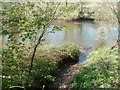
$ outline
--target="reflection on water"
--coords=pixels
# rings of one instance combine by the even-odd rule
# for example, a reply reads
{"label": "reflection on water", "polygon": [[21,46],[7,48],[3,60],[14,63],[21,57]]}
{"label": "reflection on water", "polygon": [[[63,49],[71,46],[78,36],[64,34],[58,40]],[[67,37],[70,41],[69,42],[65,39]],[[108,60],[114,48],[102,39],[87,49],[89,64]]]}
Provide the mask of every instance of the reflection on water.
{"label": "reflection on water", "polygon": [[[61,31],[58,31],[54,33],[49,33],[45,35],[45,44],[50,45],[48,44],[56,45],[60,45],[66,42],[70,42],[78,46],[87,47],[96,47],[101,46],[101,42],[102,42],[107,45],[111,43],[118,38],[118,32],[116,27],[115,26],[115,25],[111,27],[107,28],[106,27],[104,33],[100,34],[101,26],[92,22],[71,22],[59,21],[55,21],[55,22],[51,24],[51,25],[48,29],[48,31],[51,31],[54,26],[54,25],[58,25],[59,26],[63,25],[67,26]],[[8,36],[4,36],[4,42],[7,42],[8,38]],[[33,43],[33,41],[27,40],[26,43]],[[18,36],[18,34],[16,39],[18,39],[20,41]],[[39,32],[38,35],[39,37]],[[99,39],[98,37],[99,35]],[[102,35],[103,34],[105,35]]]}
{"label": "reflection on water", "polygon": [[[65,25],[66,27],[62,29],[64,30],[60,31],[59,31],[55,33],[50,33],[47,35],[46,36],[46,44],[58,45],[62,44],[66,42],[70,42],[75,44],[79,46],[88,47],[95,47],[99,46],[100,42],[98,37],[98,40],[97,38],[99,35],[100,26],[97,24],[90,22],[57,22],[57,21],[53,23],[48,29],[49,31],[52,30],[53,26],[56,25]],[[109,44],[116,39],[117,39],[118,35],[117,28],[115,27],[110,27],[112,28],[107,28],[107,30],[105,30],[104,34],[104,38],[103,40],[105,41],[103,41],[105,44]],[[102,37],[103,39],[103,36]]]}
{"label": "reflection on water", "polygon": [[46,37],[46,44],[59,45],[60,45],[66,42],[70,42],[75,44],[80,47],[85,47],[90,49],[83,49],[83,50],[80,54],[78,61],[80,63],[86,60],[89,56],[92,49],[90,48],[98,47],[104,44],[107,45],[111,43],[118,38],[118,33],[117,28],[112,26],[113,27],[105,28],[105,29],[101,34],[101,30],[102,32],[100,25],[94,23],[88,22],[54,22],[53,25],[52,25],[47,29],[50,31],[51,31],[54,25],[65,25],[66,27],[61,31],[59,31],[55,33],[49,33]]}
{"label": "reflection on water", "polygon": [[[118,31],[116,27],[115,26],[115,25],[111,27],[107,28],[107,27],[104,29],[102,33],[99,33],[103,30],[101,30],[101,26],[97,24],[90,22],[71,22],[55,21],[55,22],[51,24],[51,25],[48,29],[48,31],[51,31],[54,26],[54,25],[58,25],[59,26],[63,25],[67,26],[61,31],[58,31],[54,33],[49,33],[45,35],[45,44],[50,45],[48,44],[56,45],[60,45],[66,42],[70,42],[80,47],[85,47],[87,48],[92,47],[92,48],[101,46],[103,44],[107,45],[111,43],[115,40],[118,39]],[[88,58],[90,51],[88,50],[89,51],[88,54],[84,53],[81,53],[79,58],[79,62],[82,62]],[[8,40],[8,36],[4,36],[4,42]],[[29,44],[33,43],[33,41],[27,40],[26,43],[31,43]],[[17,37],[20,42],[21,40]],[[38,34],[39,36],[39,33]]]}

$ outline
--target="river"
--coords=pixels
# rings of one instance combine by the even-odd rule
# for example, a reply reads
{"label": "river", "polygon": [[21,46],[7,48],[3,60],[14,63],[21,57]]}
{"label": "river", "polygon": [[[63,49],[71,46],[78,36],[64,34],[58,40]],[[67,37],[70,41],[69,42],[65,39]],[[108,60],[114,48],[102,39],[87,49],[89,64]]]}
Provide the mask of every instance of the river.
{"label": "river", "polygon": [[60,45],[66,42],[70,42],[78,46],[85,47],[98,47],[102,45],[100,44],[108,45],[110,44],[117,39],[118,39],[118,32],[117,28],[113,25],[113,26],[108,28],[104,28],[104,32],[102,33],[100,33],[101,29],[101,26],[93,22],[88,21],[84,22],[86,21],[78,22],[67,22],[59,21],[55,21],[55,22],[51,24],[51,25],[48,29],[48,31],[51,31],[54,26],[55,25],[59,26],[64,25],[66,26],[61,30],[63,31],[58,31],[54,33],[50,33],[46,35],[46,44],[56,45]]}
{"label": "river", "polygon": [[[112,23],[110,27],[105,26],[104,28],[100,27],[102,26],[98,24],[90,21],[81,21],[77,22],[69,21],[71,22],[65,21],[55,21],[50,25],[51,26],[47,28],[48,30],[46,31],[52,31],[52,28],[55,26],[60,26],[64,25],[65,27],[61,29],[63,30],[57,31],[54,33],[49,33],[44,36],[45,38],[45,42],[43,44],[55,46],[60,45],[67,42],[72,43],[80,47],[82,47],[86,48],[85,51],[86,52],[87,52],[87,54],[85,53],[81,54],[79,58],[79,61],[82,62],[87,59],[87,58],[89,54],[88,52],[92,51],[91,50],[91,48],[96,48],[103,45],[108,45],[112,43],[114,41],[118,39],[118,31],[116,26],[118,25],[112,25]],[[5,41],[7,41],[7,35],[5,38]],[[29,39],[28,42],[31,42]],[[90,49],[90,50],[88,49],[89,47]]]}
{"label": "river", "polygon": [[58,31],[54,33],[50,33],[47,35],[46,36],[46,42],[44,42],[48,45],[51,44],[49,45],[54,45],[54,46],[63,44],[64,43],[69,42],[74,44],[80,47],[82,47],[81,52],[78,61],[80,63],[84,61],[89,57],[90,53],[92,50],[92,48],[96,48],[103,45],[107,45],[106,46],[110,44],[114,41],[118,39],[118,31],[116,26],[115,25],[111,25],[110,27],[105,26],[107,27],[102,28],[101,25],[97,24],[93,22],[87,21],[86,23],[85,21],[79,22],[67,22],[59,21],[55,21],[55,22],[51,24],[51,25],[48,29],[48,31],[51,31],[54,26],[54,25],[61,26],[61,25],[65,25],[65,27],[61,30],[63,31]]}

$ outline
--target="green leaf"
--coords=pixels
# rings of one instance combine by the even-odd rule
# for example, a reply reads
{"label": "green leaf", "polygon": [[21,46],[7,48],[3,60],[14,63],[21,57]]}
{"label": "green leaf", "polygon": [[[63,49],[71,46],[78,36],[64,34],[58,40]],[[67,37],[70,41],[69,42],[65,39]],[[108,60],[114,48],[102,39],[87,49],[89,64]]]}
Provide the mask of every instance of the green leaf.
{"label": "green leaf", "polygon": [[43,41],[45,41],[45,39],[40,40]]}
{"label": "green leaf", "polygon": [[25,38],[22,38],[23,43],[25,40]]}
{"label": "green leaf", "polygon": [[6,30],[3,30],[2,33],[4,35],[6,35],[10,33]]}

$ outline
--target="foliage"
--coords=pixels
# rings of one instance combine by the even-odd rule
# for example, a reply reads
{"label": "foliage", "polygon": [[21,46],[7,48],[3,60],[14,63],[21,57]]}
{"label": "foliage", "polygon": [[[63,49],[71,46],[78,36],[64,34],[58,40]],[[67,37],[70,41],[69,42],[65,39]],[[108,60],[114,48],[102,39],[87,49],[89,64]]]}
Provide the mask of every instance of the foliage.
{"label": "foliage", "polygon": [[[8,39],[6,43],[3,43],[2,55],[3,63],[3,88],[7,88],[11,86],[17,85],[24,86],[27,81],[30,64],[31,57],[32,53],[34,50],[35,45],[39,45],[44,39],[43,37],[47,27],[49,26],[50,22],[50,18],[55,16],[53,16],[55,12],[54,10],[56,6],[52,3],[50,4],[55,6],[52,7],[47,9],[48,6],[46,6],[46,9],[42,7],[41,7],[40,3],[27,2],[21,3],[23,2],[10,2],[8,3],[1,3],[3,4],[2,9],[3,15],[1,19],[2,19],[2,36],[8,36]],[[29,39],[32,43],[32,44],[27,42]],[[47,5],[46,3],[42,3],[42,5]],[[54,78],[49,76],[48,76],[47,78]],[[53,32],[55,30],[54,28]],[[39,36],[40,38],[40,39],[38,38]],[[32,77],[31,75],[30,79]],[[60,28],[55,28],[58,29]],[[39,43],[38,42],[39,40]]]}
{"label": "foliage", "polygon": [[60,46],[52,47],[48,47],[48,46],[41,49],[41,47],[39,51],[39,48],[36,54],[37,57],[39,53],[42,53],[41,56],[45,56],[46,57],[50,59],[48,60],[52,60],[50,61],[55,60],[53,59],[60,61],[57,63],[59,63],[58,67],[61,66],[61,67],[65,65],[69,65],[67,64],[78,62],[77,59],[79,55],[79,48],[78,47],[74,45],[69,43],[66,43]]}
{"label": "foliage", "polygon": [[112,24],[118,23],[118,16],[119,16],[117,11],[118,9],[117,4],[119,3],[115,2],[103,2],[101,3],[95,3],[98,5],[96,5],[94,10],[95,14],[95,20],[100,23],[100,22],[104,22],[104,25],[106,23],[107,24],[111,23],[109,24],[113,23]]}
{"label": "foliage", "polygon": [[[74,57],[79,54],[79,49],[75,45],[69,44],[65,44],[61,46],[52,47],[40,46],[39,47],[36,53],[33,69],[32,68],[31,75],[29,85],[29,87],[36,88],[40,88],[48,82],[53,82],[56,78],[55,76],[57,72],[59,62],[63,60],[66,57],[70,57],[68,56]],[[25,86],[26,81],[28,73],[28,69],[30,64],[30,58],[31,57],[27,56],[20,60],[21,59],[13,59],[12,53],[7,51],[3,50],[4,55],[3,56],[3,88],[7,89],[11,86]],[[9,57],[4,56],[6,55],[9,55]],[[27,51],[23,53],[28,53]],[[77,60],[77,58],[73,59],[76,60]],[[65,64],[64,62],[63,65]],[[15,55],[14,57],[16,57]]]}
{"label": "foliage", "polygon": [[[11,86],[15,86],[17,85],[22,86],[26,86],[26,83],[29,76],[29,87],[40,87],[50,81],[54,81],[55,79],[55,72],[58,67],[60,63],[58,62],[62,62],[61,66],[65,64],[66,64],[66,59],[68,63],[70,62],[74,62],[79,54],[79,52],[78,48],[74,45],[69,44],[56,47],[52,47],[48,48],[44,46],[39,46],[41,47],[37,48],[40,43],[45,40],[43,36],[47,29],[45,28],[49,27],[51,20],[58,17],[60,14],[64,14],[61,17],[67,19],[75,17],[78,13],[80,8],[78,4],[68,3],[67,7],[63,6],[59,8],[57,13],[56,14],[57,8],[57,4],[54,2],[46,3],[48,2],[40,2],[34,3],[36,2],[11,2],[9,3],[2,3],[3,5],[2,9],[3,15],[1,19],[2,21],[2,31],[0,31],[2,35],[3,36],[7,36],[8,38],[7,42],[2,44],[4,45],[2,51],[1,50],[0,52],[2,52],[3,66],[3,77],[2,75],[3,81],[3,88],[7,89]],[[112,65],[112,59],[114,60],[113,56],[104,57],[103,55],[107,55],[101,51],[100,53],[100,57],[97,53],[94,58],[97,64],[98,58],[99,60],[99,67],[94,66],[94,63],[89,65],[93,65],[87,68],[90,72],[90,70],[94,70],[94,68],[98,68],[96,70],[100,69],[101,71],[100,67],[104,64],[101,63],[105,63],[106,66],[108,62]],[[105,78],[109,77],[109,73],[105,73],[106,76],[96,76],[99,73],[89,73],[89,78],[88,79],[89,81],[91,77],[90,76],[94,74],[97,78],[98,81],[101,77]],[[63,27],[59,26],[54,26],[53,30],[48,33],[53,33],[59,31]],[[33,64],[31,72],[31,74],[28,74],[31,61],[31,57],[34,56],[35,54],[34,62],[32,62]],[[115,51],[111,51],[108,53],[107,51],[108,56],[110,53],[111,52],[115,54],[116,53]],[[91,86],[91,82],[87,81],[90,83],[85,86],[86,87]],[[102,87],[101,80],[100,81],[100,85],[97,84],[96,87],[98,86]],[[115,68],[114,67],[114,66],[107,70],[109,71]],[[87,73],[86,69],[84,70],[84,68],[82,73]],[[79,87],[78,84],[73,84],[73,86]],[[38,52],[33,55],[33,51]],[[104,82],[107,82],[108,79],[105,79]],[[107,85],[103,85],[104,86],[109,87],[108,83]],[[30,43],[26,43],[29,39]],[[106,61],[101,61],[106,58]],[[35,47],[36,49],[38,51],[35,51]],[[102,71],[100,73],[104,74]],[[108,71],[103,71],[106,72]]]}
{"label": "foliage", "polygon": [[58,19],[69,20],[71,20],[78,17],[79,13],[79,12],[83,11],[85,13],[83,14],[88,14],[88,16],[92,14],[90,13],[94,11],[92,9],[87,7],[87,4],[88,6],[89,2],[73,2],[75,3],[71,2],[67,2],[67,4],[66,6],[64,2],[60,4],[62,5],[59,7],[57,14],[56,12],[56,16],[60,16],[59,17]]}
{"label": "foliage", "polygon": [[40,56],[39,58],[35,59],[33,68],[31,72],[32,77],[31,75],[29,85],[31,87],[37,88],[41,88],[43,84],[44,86],[46,83],[51,81],[51,82],[55,80],[56,79],[55,76],[53,76],[54,74],[53,75],[53,71],[54,73],[57,68],[57,60],[50,61],[50,60],[43,56],[44,57]]}
{"label": "foliage", "polygon": [[79,68],[79,73],[75,75],[71,83],[71,85],[72,87],[77,89],[84,88],[118,88],[119,83],[118,78],[119,78],[118,73],[118,51],[117,49],[109,50],[111,49],[106,50],[102,48],[103,49],[98,49],[97,51],[95,50],[93,51],[91,56],[90,58],[91,62],[87,63],[89,64],[81,68]]}

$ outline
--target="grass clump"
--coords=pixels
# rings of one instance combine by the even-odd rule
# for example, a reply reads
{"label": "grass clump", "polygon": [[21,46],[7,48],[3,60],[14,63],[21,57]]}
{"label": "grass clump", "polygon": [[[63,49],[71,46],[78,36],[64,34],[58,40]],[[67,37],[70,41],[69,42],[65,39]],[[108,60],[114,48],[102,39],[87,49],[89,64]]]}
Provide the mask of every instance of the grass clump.
{"label": "grass clump", "polygon": [[119,87],[119,83],[118,79],[119,81],[118,68],[118,49],[111,49],[99,48],[101,49],[94,50],[91,55],[89,59],[90,59],[89,63],[85,66],[81,68],[79,68],[79,73],[76,74],[73,78],[70,85],[71,85],[71,87],[79,89],[82,88],[117,88]]}

